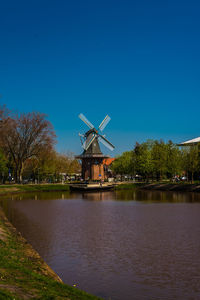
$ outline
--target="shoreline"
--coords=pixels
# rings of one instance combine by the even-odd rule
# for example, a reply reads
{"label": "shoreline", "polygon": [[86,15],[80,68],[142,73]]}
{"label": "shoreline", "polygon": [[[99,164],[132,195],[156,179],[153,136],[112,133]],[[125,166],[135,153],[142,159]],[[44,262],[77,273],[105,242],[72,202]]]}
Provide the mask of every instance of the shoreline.
{"label": "shoreline", "polygon": [[28,299],[32,298],[37,299],[70,299],[74,300],[83,299],[101,299],[76,288],[63,283],[60,277],[48,266],[35,249],[30,245],[7,219],[1,207],[0,209],[0,299],[13,299],[17,300],[22,299]]}
{"label": "shoreline", "polygon": [[164,191],[191,192],[200,192],[200,183],[196,184],[188,183],[182,183],[184,182],[178,183],[171,183],[167,182],[163,183],[164,182],[148,183],[143,183],[139,182],[141,183],[123,183],[116,186],[115,190],[130,190],[134,189],[152,191],[152,190],[157,191]]}
{"label": "shoreline", "polygon": [[69,184],[20,184],[7,185],[9,184],[5,185],[0,185],[0,196],[2,195],[6,196],[4,195],[14,194],[32,192],[57,192],[61,191],[66,192],[70,191]]}
{"label": "shoreline", "polygon": [[[136,182],[117,182],[119,183],[115,183],[114,190],[114,191],[121,190],[130,190],[134,189],[145,190],[166,191],[189,192],[200,192],[200,183],[193,183],[195,184],[182,182],[177,183],[165,182],[156,182],[152,183]],[[18,194],[32,192],[70,192],[70,184],[25,184],[23,185],[0,185],[0,196],[4,196],[12,194]]]}

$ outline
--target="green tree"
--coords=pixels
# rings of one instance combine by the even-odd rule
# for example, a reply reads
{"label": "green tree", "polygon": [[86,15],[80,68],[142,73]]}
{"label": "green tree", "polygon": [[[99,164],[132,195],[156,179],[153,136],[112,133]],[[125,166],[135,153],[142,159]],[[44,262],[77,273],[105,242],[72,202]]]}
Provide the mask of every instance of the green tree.
{"label": "green tree", "polygon": [[124,169],[122,156],[117,156],[112,164],[111,168],[114,174],[121,175],[121,177],[124,173]]}
{"label": "green tree", "polygon": [[183,166],[184,170],[187,172],[188,176],[190,172],[191,174],[191,180],[193,184],[194,177],[194,173],[199,171],[199,147],[195,145],[196,146],[190,146],[189,149],[187,149],[183,150],[182,158]]}
{"label": "green tree", "polygon": [[167,152],[166,145],[162,140],[160,141],[154,141],[151,153],[153,167],[153,171],[156,176],[157,180],[159,180],[163,178],[166,173],[167,169]]}
{"label": "green tree", "polygon": [[6,177],[7,177],[8,173],[7,162],[7,160],[4,154],[3,153],[3,152],[0,148],[0,176],[2,180],[2,182],[4,182]]}
{"label": "green tree", "polygon": [[134,160],[135,170],[138,174],[143,176],[148,182],[150,175],[151,177],[153,172],[152,155],[151,151],[152,147],[152,143],[153,144],[151,140],[148,141],[141,144],[137,143],[136,144],[133,152],[134,154]]}
{"label": "green tree", "polygon": [[38,157],[32,157],[31,159],[27,160],[25,165],[24,172],[25,176],[29,178],[38,179],[38,177],[43,181],[54,181],[58,182],[62,180],[63,176],[62,174],[69,174],[80,173],[80,163],[75,159],[73,155],[69,154],[61,154],[56,152],[55,150],[43,149],[43,150]]}
{"label": "green tree", "polygon": [[112,167],[112,171],[116,174],[125,175],[134,175],[134,165],[133,152],[131,151],[125,151],[127,152],[123,152],[122,155],[118,156],[112,164],[111,169]]}
{"label": "green tree", "polygon": [[170,141],[166,144],[167,157],[166,158],[166,165],[167,177],[170,178],[171,178],[178,174],[180,175],[182,170],[182,161],[181,163],[182,157],[181,152],[177,146]]}

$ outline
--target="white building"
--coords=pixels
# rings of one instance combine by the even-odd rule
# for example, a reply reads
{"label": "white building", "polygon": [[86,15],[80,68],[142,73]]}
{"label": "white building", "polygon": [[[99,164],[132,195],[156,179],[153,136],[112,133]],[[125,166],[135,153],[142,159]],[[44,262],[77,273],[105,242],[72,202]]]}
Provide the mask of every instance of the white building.
{"label": "white building", "polygon": [[200,143],[200,137],[197,137],[197,138],[183,142],[177,145],[180,146],[192,146],[196,144]]}

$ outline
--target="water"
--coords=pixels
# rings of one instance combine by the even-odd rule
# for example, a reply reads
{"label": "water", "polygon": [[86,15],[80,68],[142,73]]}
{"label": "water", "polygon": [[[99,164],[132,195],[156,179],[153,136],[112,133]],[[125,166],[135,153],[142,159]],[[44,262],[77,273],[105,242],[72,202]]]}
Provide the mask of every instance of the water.
{"label": "water", "polygon": [[71,285],[76,284],[78,288],[107,299],[121,300],[138,299],[200,299],[200,194],[146,191],[112,191],[99,193],[44,193],[17,195],[6,199],[2,197],[1,203],[8,217],[14,225],[33,246],[60,277],[67,283]]}

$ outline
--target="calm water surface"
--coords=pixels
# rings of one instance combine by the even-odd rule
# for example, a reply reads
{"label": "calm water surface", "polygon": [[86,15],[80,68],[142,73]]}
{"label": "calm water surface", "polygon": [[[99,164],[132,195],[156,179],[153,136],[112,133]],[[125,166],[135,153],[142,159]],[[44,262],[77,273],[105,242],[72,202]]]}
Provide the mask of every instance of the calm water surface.
{"label": "calm water surface", "polygon": [[107,299],[123,300],[132,299],[200,299],[200,194],[145,191],[115,191],[99,193],[46,193],[28,194],[12,196],[8,199],[1,198],[1,204],[10,220],[22,234],[66,283],[71,285],[76,284],[79,288]]}

